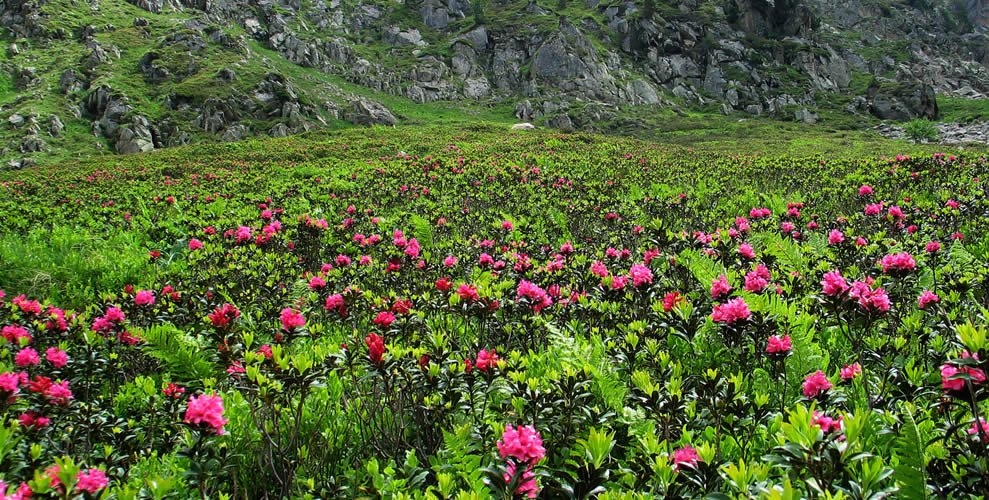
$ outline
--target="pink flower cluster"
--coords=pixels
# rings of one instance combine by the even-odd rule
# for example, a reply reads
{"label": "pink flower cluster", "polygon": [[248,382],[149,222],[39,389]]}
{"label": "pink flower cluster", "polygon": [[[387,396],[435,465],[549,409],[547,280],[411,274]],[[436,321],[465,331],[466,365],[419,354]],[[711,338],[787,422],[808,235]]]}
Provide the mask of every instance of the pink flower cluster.
{"label": "pink flower cluster", "polygon": [[184,418],[185,423],[202,427],[209,427],[216,435],[222,435],[224,432],[223,426],[229,421],[223,418],[224,411],[222,397],[215,395],[208,395],[204,394],[202,395],[190,398]]}
{"label": "pink flower cluster", "polygon": [[916,263],[913,257],[908,253],[903,252],[884,256],[881,260],[882,269],[885,274],[899,274],[912,271],[916,269]]}
{"label": "pink flower cluster", "polygon": [[820,396],[824,394],[833,387],[826,375],[820,370],[817,371],[806,377],[802,384],[802,390],[805,397],[811,398]]}
{"label": "pink flower cluster", "polygon": [[527,299],[532,305],[533,311],[537,313],[553,304],[553,300],[544,289],[526,280],[522,280],[517,288],[517,299]]}
{"label": "pink flower cluster", "polygon": [[518,466],[524,465],[525,469],[518,481],[515,493],[524,495],[530,498],[536,498],[539,491],[533,471],[534,466],[547,454],[540,434],[531,426],[514,426],[508,425],[497,445],[501,458],[509,461],[503,479],[508,483],[518,474]]}
{"label": "pink flower cluster", "polygon": [[740,321],[744,321],[750,319],[751,313],[747,304],[743,298],[739,297],[722,304],[715,305],[711,317],[714,322],[726,324],[730,325]]}

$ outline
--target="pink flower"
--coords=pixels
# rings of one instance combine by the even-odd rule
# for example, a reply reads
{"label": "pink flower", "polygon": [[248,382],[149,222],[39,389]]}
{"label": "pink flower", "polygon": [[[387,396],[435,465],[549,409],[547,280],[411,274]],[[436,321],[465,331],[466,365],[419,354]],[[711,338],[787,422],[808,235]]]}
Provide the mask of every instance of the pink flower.
{"label": "pink flower", "polygon": [[501,438],[497,443],[500,456],[504,459],[512,458],[518,463],[534,464],[540,461],[546,454],[540,434],[531,426],[523,426],[519,425],[515,427],[507,425]]}
{"label": "pink flower", "polygon": [[953,209],[957,209],[960,207],[960,203],[954,199],[950,199],[945,203],[946,207]]}
{"label": "pink flower", "polygon": [[683,469],[684,467],[695,468],[701,459],[696,449],[690,446],[687,446],[682,448],[675,450],[671,458],[671,459],[674,464],[674,470],[678,471]]}
{"label": "pink flower", "polygon": [[[965,386],[965,379],[953,377],[960,374],[967,375],[971,380],[973,384],[983,384],[987,379],[985,374],[980,368],[960,367],[950,363],[943,364],[941,368],[942,386],[944,390],[957,391],[961,391]],[[978,356],[970,353],[966,351],[961,354],[962,359],[972,358],[978,360]]]}
{"label": "pink flower", "polygon": [[480,299],[477,289],[473,285],[467,284],[461,284],[458,288],[456,292],[460,299],[464,300],[468,302],[474,302]]}
{"label": "pink flower", "polygon": [[76,487],[79,491],[86,492],[94,495],[108,485],[108,478],[102,470],[92,468],[87,470],[79,472],[76,477],[77,482]]}
{"label": "pink flower", "polygon": [[926,253],[936,253],[940,251],[941,247],[940,243],[937,241],[931,241],[926,244],[925,249]]}
{"label": "pink flower", "polygon": [[68,357],[66,352],[55,347],[51,347],[46,350],[46,359],[56,368],[61,368],[65,366],[68,361]]}
{"label": "pink flower", "polygon": [[601,278],[608,276],[610,274],[605,264],[599,261],[594,261],[591,265],[590,269],[592,274]]}
{"label": "pink flower", "polygon": [[624,276],[613,276],[611,282],[610,289],[616,291],[624,289],[628,282],[628,278]]}
{"label": "pink flower", "polygon": [[522,279],[517,288],[517,299],[527,299],[532,305],[533,311],[538,313],[543,309],[552,305],[553,301],[545,290],[531,282]]}
{"label": "pink flower", "polygon": [[845,236],[840,230],[834,229],[829,232],[828,241],[829,245],[836,245],[841,243],[845,241]]}
{"label": "pink flower", "polygon": [[858,190],[858,195],[864,197],[873,194],[873,189],[871,186],[867,185],[862,185]]}
{"label": "pink flower", "polygon": [[811,424],[820,427],[825,433],[834,432],[840,432],[843,418],[840,416],[836,419],[835,419],[815,410],[813,413],[813,418]]}
{"label": "pink flower", "polygon": [[786,221],[781,224],[781,230],[786,233],[790,233],[794,231],[797,227],[792,222]]}
{"label": "pink flower", "polygon": [[319,290],[325,287],[326,283],[322,277],[318,276],[313,276],[310,280],[308,285],[310,289],[315,290]]}
{"label": "pink flower", "polygon": [[292,331],[305,325],[306,322],[304,317],[301,313],[289,308],[284,308],[281,312],[280,317],[283,330],[288,331]]}
{"label": "pink flower", "polygon": [[823,294],[833,297],[839,297],[849,290],[849,287],[845,278],[841,275],[839,271],[832,271],[825,274],[824,278],[821,282]]}
{"label": "pink flower", "polygon": [[27,329],[17,325],[9,325],[3,327],[0,331],[0,335],[9,343],[15,345],[21,345],[21,339],[27,339],[25,345],[30,343],[33,339]]}
{"label": "pink flower", "polygon": [[[536,481],[531,464],[525,470],[517,482],[518,486],[515,490],[516,494],[524,496],[531,499],[537,498],[539,491],[539,487]],[[509,462],[506,473],[502,476],[505,482],[510,483],[512,479],[516,474],[518,469],[514,462]]]}
{"label": "pink flower", "polygon": [[884,289],[880,288],[873,290],[867,283],[859,281],[854,281],[850,287],[849,296],[853,299],[857,300],[860,307],[868,311],[887,312],[891,306],[889,298]]}
{"label": "pink flower", "polygon": [[383,337],[373,333],[369,333],[365,338],[365,343],[368,348],[369,354],[369,358],[373,364],[380,365],[383,359],[383,356],[386,351],[386,349]]}
{"label": "pink flower", "polygon": [[189,240],[188,245],[188,249],[191,251],[199,250],[199,249],[203,248],[203,243],[199,240],[194,238]]}
{"label": "pink flower", "polygon": [[728,282],[726,276],[723,274],[712,281],[710,292],[712,299],[717,300],[729,294],[731,290],[731,287]]}
{"label": "pink flower", "polygon": [[765,265],[759,264],[756,269],[746,275],[745,278],[744,289],[750,292],[757,293],[763,291],[768,285],[771,275],[768,269]]}
{"label": "pink flower", "polygon": [[860,375],[862,371],[861,367],[858,363],[854,363],[851,365],[847,365],[843,367],[840,371],[840,378],[844,381],[848,381],[853,379]]}
{"label": "pink flower", "polygon": [[19,392],[19,386],[21,381],[20,377],[17,373],[9,372],[0,373],[0,400],[6,400]]}
{"label": "pink flower", "polygon": [[980,418],[978,422],[973,421],[972,425],[970,427],[967,431],[968,434],[974,436],[979,436],[981,433],[981,438],[984,442],[989,443],[989,425],[984,419]]}
{"label": "pink flower", "polygon": [[69,400],[73,399],[73,395],[69,387],[69,381],[63,381],[61,382],[52,384],[45,389],[43,393],[52,403],[62,405],[67,405]]}
{"label": "pink flower", "polygon": [[737,250],[738,254],[747,259],[751,260],[757,258],[753,248],[749,243],[745,242],[745,243],[740,244]]}
{"label": "pink flower", "polygon": [[452,256],[447,256],[443,261],[443,265],[446,267],[455,267],[458,261],[457,257],[450,255]]}
{"label": "pink flower", "polygon": [[714,322],[726,324],[733,324],[738,321],[744,321],[750,318],[751,313],[746,303],[743,298],[741,297],[731,300],[724,304],[715,305],[711,317]]}
{"label": "pink flower", "polygon": [[915,270],[916,268],[916,262],[910,254],[905,252],[895,254],[887,255],[882,258],[881,263],[884,273],[888,274],[903,273]]}
{"label": "pink flower", "polygon": [[134,303],[139,306],[148,306],[153,305],[155,301],[155,297],[153,292],[149,290],[142,290],[137,292],[134,299]]}
{"label": "pink flower", "polygon": [[647,284],[651,284],[653,280],[653,274],[649,268],[640,264],[633,264],[630,270],[630,274],[633,284],[637,288]]}
{"label": "pink flower", "polygon": [[802,383],[803,395],[808,398],[820,396],[833,387],[827,376],[820,370],[817,371],[806,377]]}
{"label": "pink flower", "polygon": [[774,335],[769,338],[765,353],[772,354],[788,354],[792,349],[792,344],[790,336],[788,335],[781,337]]}
{"label": "pink flower", "polygon": [[386,311],[382,311],[377,315],[373,321],[374,324],[380,326],[384,328],[388,328],[397,318],[390,312]]}
{"label": "pink flower", "polygon": [[865,215],[870,216],[875,216],[881,214],[883,207],[883,203],[876,203],[872,204],[867,204],[864,210]]}
{"label": "pink flower", "polygon": [[40,363],[40,358],[37,352],[32,347],[25,347],[17,353],[14,359],[15,365],[19,367],[25,367],[34,366]]}
{"label": "pink flower", "polygon": [[868,244],[867,240],[862,237],[858,237],[855,242],[855,245],[860,247],[865,246]]}
{"label": "pink flower", "polygon": [[326,310],[334,311],[343,316],[346,312],[346,308],[345,301],[342,294],[334,294],[329,296],[328,296],[325,302],[325,306],[324,306]]}
{"label": "pink flower", "polygon": [[932,292],[928,290],[924,290],[918,299],[918,307],[921,309],[926,309],[927,306],[933,303],[939,303],[940,299],[937,295]]}
{"label": "pink flower", "polygon": [[222,435],[224,432],[223,426],[229,421],[223,418],[224,409],[222,397],[215,395],[208,395],[204,394],[189,399],[183,422],[202,427],[209,427],[216,435]]}
{"label": "pink flower", "polygon": [[505,220],[501,222],[501,226],[503,230],[510,231],[514,230],[514,225],[511,221]]}
{"label": "pink flower", "polygon": [[345,267],[350,265],[352,261],[347,255],[339,254],[335,260],[336,264],[340,267]]}
{"label": "pink flower", "polygon": [[486,372],[490,369],[496,366],[499,359],[494,349],[490,351],[483,349],[478,352],[474,366],[481,371]]}
{"label": "pink flower", "polygon": [[664,297],[663,304],[663,308],[665,312],[669,312],[678,307],[680,303],[684,302],[686,298],[678,292],[669,292]]}
{"label": "pink flower", "polygon": [[208,317],[215,328],[222,329],[229,327],[233,320],[234,320],[240,316],[239,310],[231,304],[227,303],[214,310]]}
{"label": "pink flower", "polygon": [[754,208],[750,210],[749,215],[750,218],[755,219],[770,217],[772,213],[770,209],[766,208]]}
{"label": "pink flower", "polygon": [[237,229],[235,236],[237,245],[243,243],[250,241],[252,238],[252,229],[246,226],[242,226]]}

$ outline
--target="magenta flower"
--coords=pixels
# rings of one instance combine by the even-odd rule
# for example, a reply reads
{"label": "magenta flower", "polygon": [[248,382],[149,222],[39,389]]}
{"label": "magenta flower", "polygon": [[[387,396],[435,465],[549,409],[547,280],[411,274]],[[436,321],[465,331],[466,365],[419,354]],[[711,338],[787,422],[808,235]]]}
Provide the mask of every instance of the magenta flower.
{"label": "magenta flower", "polygon": [[[518,485],[515,491],[516,494],[524,496],[531,499],[537,498],[539,491],[539,487],[536,481],[534,472],[532,470],[532,466],[528,466],[516,484]],[[510,482],[517,472],[517,465],[513,462],[509,462],[508,466],[503,478],[506,483]]]}
{"label": "magenta flower", "polygon": [[188,245],[188,249],[191,251],[199,250],[199,249],[203,248],[203,243],[199,240],[194,238],[189,240]]}
{"label": "magenta flower", "polygon": [[527,299],[532,305],[533,311],[538,313],[543,309],[552,305],[553,301],[545,290],[534,284],[523,279],[517,287],[517,299]]}
{"label": "magenta flower", "polygon": [[610,274],[605,264],[599,261],[595,261],[591,264],[590,269],[592,274],[601,278],[608,276]]}
{"label": "magenta flower", "polygon": [[373,321],[374,324],[380,326],[384,328],[388,328],[396,319],[395,315],[390,312],[386,311],[382,311],[377,315]]}
{"label": "magenta flower", "polygon": [[[960,391],[964,389],[965,385],[965,379],[955,377],[962,374],[969,376],[974,385],[985,383],[987,379],[986,374],[980,368],[964,367],[955,366],[949,362],[941,366],[942,388],[947,391]],[[971,358],[978,359],[978,355],[973,355],[966,351],[961,354],[962,359]]]}
{"label": "magenta flower", "polygon": [[937,241],[931,241],[926,244],[925,249],[926,253],[936,253],[940,251],[941,247],[940,243]]}
{"label": "magenta flower", "polygon": [[882,258],[881,263],[884,273],[888,274],[903,273],[915,270],[916,268],[916,263],[913,257],[909,253],[900,253],[888,255]]}
{"label": "magenta flower", "polygon": [[744,289],[749,292],[758,293],[764,290],[768,285],[771,275],[768,269],[765,265],[759,264],[756,269],[746,275],[745,278]]}
{"label": "magenta flower", "polygon": [[873,194],[873,189],[871,186],[867,185],[862,185],[858,190],[858,195],[864,197]]}
{"label": "magenta flower", "polygon": [[224,411],[222,397],[215,395],[208,395],[204,394],[190,398],[184,418],[185,423],[197,426],[211,428],[214,433],[221,436],[224,432],[223,426],[229,421],[223,418]]}
{"label": "magenta flower", "polygon": [[483,349],[478,352],[474,366],[481,371],[486,372],[497,365],[499,358],[494,349],[490,350]]}
{"label": "magenta flower", "polygon": [[766,353],[771,354],[784,355],[788,353],[792,350],[792,343],[791,338],[788,334],[782,337],[774,335],[769,338],[766,349]]}
{"label": "magenta flower", "polygon": [[134,303],[139,306],[149,306],[155,304],[155,297],[153,292],[149,290],[142,290],[137,292],[134,299]]}
{"label": "magenta flower", "polygon": [[9,372],[0,373],[0,400],[6,400],[12,397],[19,392],[19,387],[21,380],[20,376],[17,373]]}
{"label": "magenta flower", "polygon": [[729,294],[731,290],[731,287],[727,280],[726,276],[723,274],[712,281],[710,292],[712,299],[717,300]]}
{"label": "magenta flower", "polygon": [[824,278],[821,282],[823,294],[832,297],[838,297],[844,295],[849,289],[848,283],[839,271],[832,271],[825,274]]}
{"label": "magenta flower", "polygon": [[14,360],[16,366],[21,367],[25,367],[34,366],[40,363],[40,358],[37,352],[32,347],[25,347],[16,354]]}
{"label": "magenta flower", "polygon": [[932,292],[928,290],[924,290],[921,294],[918,299],[918,307],[921,309],[926,309],[928,305],[933,303],[937,303],[941,300],[937,295]]}
{"label": "magenta flower", "polygon": [[301,313],[289,308],[284,308],[281,312],[280,317],[283,330],[288,331],[292,331],[305,325],[306,322],[304,317]]}
{"label": "magenta flower", "polygon": [[715,305],[711,317],[714,322],[731,325],[739,321],[744,321],[750,318],[751,313],[746,303],[743,298],[739,297],[722,304]]}
{"label": "magenta flower", "polygon": [[51,347],[46,350],[46,360],[50,362],[55,368],[61,368],[65,366],[68,361],[68,357],[66,352],[55,347]]}
{"label": "magenta flower", "polygon": [[828,237],[828,245],[836,245],[841,243],[845,241],[845,236],[840,230],[834,229],[829,232]]}
{"label": "magenta flower", "polygon": [[512,458],[518,463],[536,464],[547,454],[540,434],[531,426],[515,426],[507,425],[501,439],[497,443],[500,456],[504,459]]}
{"label": "magenta flower", "polygon": [[740,244],[736,252],[743,257],[749,260],[755,259],[756,255],[754,249],[749,243],[745,242]]}
{"label": "magenta flower", "polygon": [[984,442],[989,443],[989,425],[984,419],[980,418],[977,422],[973,421],[972,425],[970,427],[967,431],[968,435],[976,436],[980,435],[980,430]]}
{"label": "magenta flower", "polygon": [[862,371],[861,367],[858,363],[854,363],[851,365],[847,365],[840,369],[840,378],[844,381],[849,381],[855,378],[860,375]]}
{"label": "magenta flower", "polygon": [[840,416],[836,419],[828,416],[815,410],[813,413],[812,424],[821,428],[825,433],[834,432],[840,432],[843,418]]}
{"label": "magenta flower", "polygon": [[629,273],[633,281],[633,285],[637,288],[647,284],[651,284],[653,280],[653,274],[649,268],[641,264],[633,264]]}
{"label": "magenta flower", "polygon": [[671,459],[674,464],[674,470],[680,471],[685,467],[692,468],[696,467],[700,460],[699,454],[696,449],[690,446],[685,446],[685,447],[675,450],[671,458]]}
{"label": "magenta flower", "polygon": [[80,491],[94,495],[107,486],[109,481],[103,470],[92,468],[87,470],[79,472],[76,477],[76,489]]}
{"label": "magenta flower", "polygon": [[824,394],[833,387],[826,375],[820,370],[817,371],[806,377],[802,383],[803,395],[808,398],[817,397]]}
{"label": "magenta flower", "polygon": [[880,288],[873,290],[867,283],[859,281],[854,281],[850,287],[849,296],[853,299],[857,300],[860,307],[870,312],[887,312],[890,308],[891,304],[888,296],[884,289]]}

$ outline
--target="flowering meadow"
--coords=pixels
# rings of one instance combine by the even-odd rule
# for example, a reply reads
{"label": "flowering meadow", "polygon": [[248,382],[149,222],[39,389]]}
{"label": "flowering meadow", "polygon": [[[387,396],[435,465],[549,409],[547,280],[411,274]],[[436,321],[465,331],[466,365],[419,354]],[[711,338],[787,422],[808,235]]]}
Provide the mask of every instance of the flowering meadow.
{"label": "flowering meadow", "polygon": [[441,138],[414,132],[369,131],[309,141],[299,138],[243,146],[216,146],[72,166],[47,167],[0,175],[0,496],[7,498],[656,498],[904,498],[980,496],[989,490],[989,265],[989,204],[984,193],[989,161],[977,152],[944,154],[928,151],[861,157],[724,153],[584,135],[466,133]]}

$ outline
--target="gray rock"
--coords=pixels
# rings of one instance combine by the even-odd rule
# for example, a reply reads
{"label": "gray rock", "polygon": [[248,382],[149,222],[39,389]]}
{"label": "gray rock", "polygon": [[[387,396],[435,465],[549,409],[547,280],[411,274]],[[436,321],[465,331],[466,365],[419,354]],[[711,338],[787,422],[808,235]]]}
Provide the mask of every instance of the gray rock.
{"label": "gray rock", "polygon": [[58,116],[53,114],[49,118],[49,133],[54,137],[59,137],[63,132],[65,127],[62,121]]}
{"label": "gray rock", "polygon": [[442,29],[446,28],[450,21],[450,16],[448,11],[445,6],[441,4],[438,0],[426,0],[420,9],[423,23],[429,27],[435,29]]}
{"label": "gray rock", "polygon": [[159,84],[170,80],[172,75],[167,68],[159,64],[160,56],[158,53],[152,51],[145,54],[141,59],[138,66],[146,81],[153,84]]}
{"label": "gray rock", "polygon": [[518,119],[527,121],[531,120],[535,117],[532,105],[528,99],[524,101],[516,104],[515,109],[515,115]]}
{"label": "gray rock", "polygon": [[26,137],[21,143],[20,150],[23,153],[43,152],[47,147],[45,141],[41,137],[32,134]]}
{"label": "gray rock", "polygon": [[795,112],[794,116],[795,120],[803,122],[809,124],[816,124],[819,118],[818,115],[805,108]]}
{"label": "gray rock", "polygon": [[627,83],[625,89],[626,95],[625,99],[632,105],[653,105],[661,102],[656,90],[653,86],[646,81],[641,79],[636,79]]}
{"label": "gray rock", "polygon": [[404,31],[394,25],[385,29],[382,35],[382,40],[386,43],[397,46],[415,46],[422,47],[428,44],[422,40],[420,32],[415,29]]}
{"label": "gray rock", "polygon": [[548,126],[557,129],[564,131],[571,131],[575,128],[572,120],[568,113],[563,113],[552,117],[546,122]]}
{"label": "gray rock", "polygon": [[286,124],[282,123],[278,123],[269,130],[269,136],[274,137],[285,137],[290,136],[292,132]]}
{"label": "gray rock", "polygon": [[25,123],[25,118],[21,115],[15,113],[8,118],[8,122],[12,127],[17,128]]}
{"label": "gray rock", "polygon": [[471,99],[476,99],[488,96],[490,94],[491,88],[489,81],[483,76],[476,78],[471,78],[464,81],[463,92],[464,97]]}
{"label": "gray rock", "polygon": [[138,7],[148,11],[156,14],[161,13],[164,4],[163,0],[128,0],[128,2]]}
{"label": "gray rock", "polygon": [[346,120],[355,124],[369,126],[378,124],[392,126],[396,125],[398,122],[397,118],[385,107],[379,103],[361,97],[354,100],[351,105],[352,107],[351,112],[346,115]]}
{"label": "gray rock", "polygon": [[242,124],[234,124],[226,129],[220,139],[225,142],[234,142],[242,140],[250,135],[250,129],[246,126]]}
{"label": "gray rock", "polygon": [[518,123],[511,126],[511,130],[533,130],[537,128],[532,124],[527,122],[526,122],[524,123]]}
{"label": "gray rock", "polygon": [[115,148],[118,153],[123,154],[129,154],[154,150],[154,145],[148,120],[142,116],[137,116],[128,124],[119,126],[117,130],[117,139],[115,143]]}
{"label": "gray rock", "polygon": [[74,70],[70,69],[63,71],[59,83],[62,94],[66,94],[74,92],[83,88],[83,82],[80,81]]}
{"label": "gray rock", "polygon": [[873,85],[868,92],[870,99],[868,109],[872,114],[881,119],[903,121],[919,118],[936,119],[939,114],[939,110],[936,98],[936,94],[932,86],[921,83],[902,83],[898,84]]}

